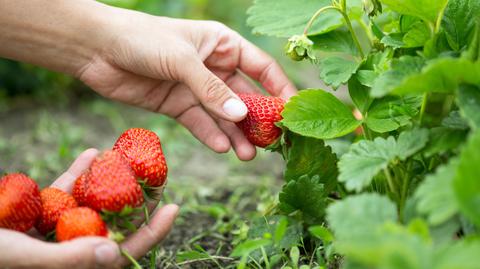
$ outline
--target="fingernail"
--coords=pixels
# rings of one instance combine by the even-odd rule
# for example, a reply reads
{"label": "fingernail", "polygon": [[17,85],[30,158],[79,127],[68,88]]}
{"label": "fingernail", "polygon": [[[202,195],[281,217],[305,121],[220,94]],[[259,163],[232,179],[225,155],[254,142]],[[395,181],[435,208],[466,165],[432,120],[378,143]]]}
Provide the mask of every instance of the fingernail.
{"label": "fingernail", "polygon": [[105,244],[101,244],[95,248],[95,255],[97,264],[102,265],[109,265],[113,264],[116,260],[119,254],[118,247],[115,246],[117,245]]}
{"label": "fingernail", "polygon": [[245,104],[241,101],[235,98],[231,98],[226,101],[223,106],[223,109],[225,113],[232,117],[242,117],[246,115],[248,111],[248,110]]}

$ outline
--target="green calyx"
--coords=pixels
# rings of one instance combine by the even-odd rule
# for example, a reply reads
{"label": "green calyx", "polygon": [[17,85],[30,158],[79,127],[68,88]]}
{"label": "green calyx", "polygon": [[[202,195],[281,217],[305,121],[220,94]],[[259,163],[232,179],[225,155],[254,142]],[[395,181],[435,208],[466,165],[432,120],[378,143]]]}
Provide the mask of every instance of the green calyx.
{"label": "green calyx", "polygon": [[313,42],[305,35],[295,35],[290,37],[285,48],[285,52],[292,60],[297,61],[301,61],[305,59],[315,60],[316,59],[313,53]]}

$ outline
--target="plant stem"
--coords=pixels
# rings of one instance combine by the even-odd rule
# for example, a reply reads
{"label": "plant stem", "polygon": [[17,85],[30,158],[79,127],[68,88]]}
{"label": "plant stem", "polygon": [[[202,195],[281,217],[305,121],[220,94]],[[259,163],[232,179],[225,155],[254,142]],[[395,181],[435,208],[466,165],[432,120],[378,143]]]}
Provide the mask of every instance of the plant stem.
{"label": "plant stem", "polygon": [[[158,249],[158,245],[155,245],[153,249],[151,250],[150,261],[150,267],[151,269],[155,269],[156,267],[157,253]],[[145,203],[143,210],[144,209],[145,222],[148,226],[150,219],[150,214],[147,206]]]}
{"label": "plant stem", "polygon": [[363,50],[357,37],[355,33],[350,20],[346,12],[347,11],[342,11],[341,13],[344,18],[350,33],[359,52],[362,59],[365,57]]}
{"label": "plant stem", "polygon": [[343,17],[346,23],[353,40],[359,52],[362,59],[365,57],[363,50],[357,37],[354,31],[350,20],[347,13],[346,4],[346,0],[342,0],[341,3],[341,8],[334,6],[329,6],[323,7],[316,11],[307,24],[304,30],[304,35],[307,35],[309,30],[313,24],[313,23],[318,17],[322,13],[327,10],[335,10],[339,12]]}
{"label": "plant stem", "polygon": [[341,11],[341,10],[334,6],[325,6],[327,7],[323,7],[316,11],[307,24],[304,30],[304,35],[307,35],[309,30],[313,24],[313,23],[320,14],[327,10],[331,10],[330,9],[339,11],[340,13]]}
{"label": "plant stem", "polygon": [[423,94],[423,98],[421,107],[420,111],[419,120],[420,127],[422,124],[426,108],[428,101],[428,92],[427,92]]}
{"label": "plant stem", "polygon": [[362,123],[362,129],[364,136],[367,140],[372,140],[372,136],[371,136],[370,132],[365,123]]}
{"label": "plant stem", "polygon": [[131,262],[135,269],[142,269],[142,267],[128,252],[123,249],[120,250],[122,255],[124,256]]}
{"label": "plant stem", "polygon": [[393,179],[389,171],[388,167],[383,169],[384,174],[387,180],[388,185],[391,192],[396,195],[396,189],[394,184]]}
{"label": "plant stem", "polygon": [[404,222],[403,221],[403,211],[405,206],[408,189],[408,188],[410,184],[410,176],[411,176],[409,172],[411,170],[411,166],[412,162],[409,162],[406,170],[407,170],[407,174],[404,178],[403,176],[403,182],[402,187],[400,200],[399,211],[400,221]]}

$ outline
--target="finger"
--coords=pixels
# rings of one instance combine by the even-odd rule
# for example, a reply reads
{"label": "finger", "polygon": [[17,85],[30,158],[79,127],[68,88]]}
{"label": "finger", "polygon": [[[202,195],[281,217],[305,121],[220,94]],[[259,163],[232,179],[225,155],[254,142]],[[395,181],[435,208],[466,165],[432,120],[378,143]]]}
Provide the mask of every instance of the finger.
{"label": "finger", "polygon": [[199,59],[192,61],[182,68],[183,72],[181,79],[193,92],[205,108],[213,113],[220,118],[230,121],[236,122],[241,120],[247,115],[247,108],[237,95],[219,78],[209,70],[207,68]]}
{"label": "finger", "polygon": [[237,93],[241,92],[248,93],[260,93],[261,91],[258,87],[242,74],[240,72],[236,72],[236,73],[225,80],[225,82],[233,91]]}
{"label": "finger", "polygon": [[278,63],[270,56],[248,41],[242,38],[240,42],[240,58],[239,69],[242,71],[253,79],[260,82],[267,91],[272,95],[281,97],[287,100],[292,96],[296,94],[297,90],[293,84],[288,78]]}
{"label": "finger", "polygon": [[178,122],[185,126],[196,138],[216,152],[221,153],[227,152],[230,148],[230,142],[228,138],[218,126],[216,122],[212,118],[201,106],[193,106],[185,111],[176,118]]}
{"label": "finger", "polygon": [[56,181],[52,183],[51,187],[55,187],[70,193],[73,187],[75,180],[86,170],[87,170],[92,162],[98,154],[98,150],[92,148],[86,150],[80,154],[78,158],[74,161],[67,171],[60,176]]}
{"label": "finger", "polygon": [[118,245],[112,241],[101,237],[86,237],[61,243],[48,243],[31,238],[21,233],[0,229],[0,248],[2,251],[0,254],[0,268],[15,268],[67,268],[71,269],[82,268],[112,268],[112,264],[117,264],[120,259],[120,255]]}
{"label": "finger", "polygon": [[[126,241],[121,244],[121,248],[133,257],[137,259],[145,255],[148,251],[165,238],[170,231],[172,227],[179,210],[178,206],[174,204],[170,204],[159,209],[151,220],[149,224],[142,227],[135,233],[128,237]],[[122,265],[128,264],[127,260],[123,258],[122,261]]]}
{"label": "finger", "polygon": [[249,142],[243,134],[241,130],[234,124],[223,120],[219,120],[218,123],[220,127],[230,139],[233,148],[237,156],[240,160],[247,161],[251,160],[255,157],[256,153],[256,149],[254,145]]}

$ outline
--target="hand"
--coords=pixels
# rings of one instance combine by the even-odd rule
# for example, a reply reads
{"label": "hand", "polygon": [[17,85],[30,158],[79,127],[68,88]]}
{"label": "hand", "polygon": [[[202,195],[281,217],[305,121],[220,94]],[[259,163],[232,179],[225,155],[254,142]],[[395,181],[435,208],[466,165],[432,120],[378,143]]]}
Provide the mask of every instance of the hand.
{"label": "hand", "polygon": [[152,16],[118,9],[111,17],[111,26],[106,28],[113,32],[111,41],[87,64],[78,73],[79,78],[93,89],[106,97],[170,116],[190,130],[193,135],[216,152],[227,152],[232,145],[240,160],[249,160],[255,157],[255,148],[243,135],[233,122],[237,122],[245,117],[247,109],[234,92],[259,92],[259,90],[247,77],[260,82],[270,94],[287,99],[296,93],[296,89],[279,66],[272,58],[234,31],[219,23],[210,21],[194,21]]}
{"label": "hand", "polygon": [[[103,237],[86,237],[60,243],[50,243],[39,240],[22,233],[4,229],[0,229],[0,268],[67,268],[71,269],[82,268],[119,268],[129,263],[126,259],[120,255],[119,247],[123,249],[137,259],[143,256],[154,246],[164,239],[171,229],[178,212],[178,205],[166,205],[158,210],[151,219],[149,225],[143,226],[135,233],[131,235],[119,246],[115,242]],[[71,193],[75,179],[87,168],[99,152],[94,149],[89,149],[82,153],[74,162],[69,169],[51,185]],[[30,232],[34,235],[35,231]]]}

